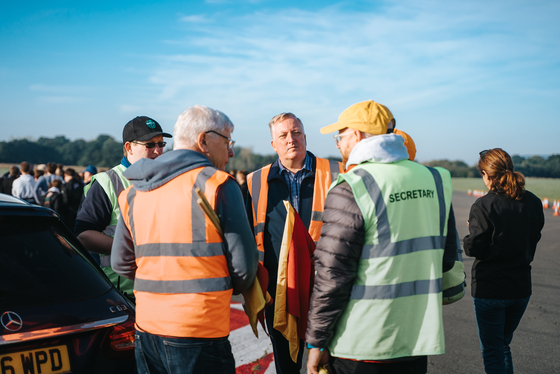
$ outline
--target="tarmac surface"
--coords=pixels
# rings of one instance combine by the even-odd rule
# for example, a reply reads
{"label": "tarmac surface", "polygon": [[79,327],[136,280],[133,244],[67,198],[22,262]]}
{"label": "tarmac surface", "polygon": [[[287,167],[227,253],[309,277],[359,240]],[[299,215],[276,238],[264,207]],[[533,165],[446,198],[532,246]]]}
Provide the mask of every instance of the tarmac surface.
{"label": "tarmac surface", "polygon": [[[551,209],[545,209],[545,224],[532,267],[533,294],[526,311],[514,335],[511,347],[515,373],[519,374],[530,373],[547,374],[560,373],[560,216],[554,217]],[[428,357],[428,374],[468,374],[485,373],[480,350],[470,286],[473,259],[463,256],[468,287],[464,298],[456,303],[443,307],[446,354]],[[272,356],[270,343],[263,331],[259,331],[260,339],[256,339],[243,319],[243,312],[238,312],[240,321],[236,330],[232,327],[231,341],[238,373],[257,373],[272,374],[276,373]],[[478,199],[461,192],[453,192],[453,205],[460,239],[468,234],[467,221],[471,205]],[[232,305],[233,309],[242,309],[240,305]],[[301,373],[306,373],[305,361]]]}

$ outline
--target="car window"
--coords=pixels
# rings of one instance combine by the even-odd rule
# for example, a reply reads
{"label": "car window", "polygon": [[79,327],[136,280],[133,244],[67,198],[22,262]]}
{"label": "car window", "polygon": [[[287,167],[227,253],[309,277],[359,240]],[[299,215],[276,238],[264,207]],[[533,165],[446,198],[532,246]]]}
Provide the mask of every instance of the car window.
{"label": "car window", "polygon": [[112,287],[78,251],[71,243],[73,239],[67,237],[67,232],[63,230],[58,221],[52,218],[37,217],[0,216],[0,307],[19,308],[65,302],[95,297],[108,291]]}

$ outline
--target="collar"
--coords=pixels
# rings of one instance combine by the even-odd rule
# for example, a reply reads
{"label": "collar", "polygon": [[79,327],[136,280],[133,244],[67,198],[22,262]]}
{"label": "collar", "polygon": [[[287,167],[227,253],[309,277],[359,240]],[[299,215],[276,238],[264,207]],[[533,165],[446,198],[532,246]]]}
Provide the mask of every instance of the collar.
{"label": "collar", "polygon": [[[312,171],[312,160],[308,153],[306,153],[306,156],[302,169],[298,171],[298,172],[303,170],[308,172]],[[295,174],[283,166],[279,158],[278,161],[278,165],[280,169],[280,175],[284,171],[291,174]]]}
{"label": "collar", "polygon": [[122,156],[124,157],[121,160],[121,164],[127,168],[131,166],[131,164],[126,157]]}
{"label": "collar", "polygon": [[378,135],[361,140],[352,150],[346,165],[346,169],[352,165],[356,165],[367,161],[377,163],[391,163],[403,160],[408,158],[408,152],[404,144],[404,139],[402,136],[394,134],[385,134],[381,135]]}

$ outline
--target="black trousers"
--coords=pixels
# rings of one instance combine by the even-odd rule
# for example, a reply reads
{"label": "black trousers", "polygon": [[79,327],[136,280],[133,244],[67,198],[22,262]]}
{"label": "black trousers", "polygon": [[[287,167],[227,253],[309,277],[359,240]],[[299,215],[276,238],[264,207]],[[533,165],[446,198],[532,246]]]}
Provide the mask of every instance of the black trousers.
{"label": "black trousers", "polygon": [[297,360],[297,364],[293,362],[290,356],[289,343],[279,331],[273,328],[274,314],[274,302],[272,305],[265,308],[265,314],[267,327],[273,347],[275,365],[277,374],[299,374],[302,366],[302,360],[304,344],[303,340],[300,340],[300,347]]}
{"label": "black trousers", "polygon": [[418,359],[393,363],[370,363],[333,357],[330,364],[332,371],[329,371],[330,374],[427,374],[427,356],[420,356]]}

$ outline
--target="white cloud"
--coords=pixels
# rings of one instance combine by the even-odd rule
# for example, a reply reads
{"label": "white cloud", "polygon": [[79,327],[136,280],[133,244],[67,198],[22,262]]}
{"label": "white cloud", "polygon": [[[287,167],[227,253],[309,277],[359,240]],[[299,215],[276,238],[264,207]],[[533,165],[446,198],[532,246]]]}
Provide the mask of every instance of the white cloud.
{"label": "white cloud", "polygon": [[[481,64],[513,64],[508,59],[522,55],[532,48],[517,43],[498,33],[494,34],[473,35],[470,27],[473,18],[465,16],[457,22],[442,15],[422,13],[411,19],[392,19],[373,13],[342,13],[329,9],[316,13],[297,10],[277,14],[261,12],[247,15],[217,27],[196,29],[200,35],[189,39],[190,45],[204,50],[200,53],[167,56],[164,63],[152,77],[152,81],[169,87],[166,92],[176,92],[193,84],[211,85],[215,82],[221,84],[229,82],[244,85],[244,79],[251,75],[252,86],[278,81],[291,85],[305,87],[311,84],[329,84],[344,91],[350,91],[369,82],[391,82],[396,91],[403,86],[417,88],[434,84],[454,84],[456,80],[468,75],[471,82],[486,75],[479,68]],[[481,18],[477,23],[482,26],[491,21]],[[456,37],[463,32],[464,37]],[[170,98],[165,94],[162,99]]]}
{"label": "white cloud", "polygon": [[[185,35],[172,42],[176,53],[160,56],[160,63],[147,80],[160,92],[154,102],[146,105],[161,105],[178,113],[193,103],[210,105],[240,119],[247,131],[241,134],[253,140],[255,136],[269,136],[259,127],[280,111],[292,111],[308,120],[310,131],[334,121],[342,110],[352,103],[370,98],[389,103],[403,112],[450,103],[461,110],[461,100],[476,95],[483,97],[499,94],[508,95],[516,92],[521,95],[535,91],[552,96],[558,90],[534,80],[539,71],[557,67],[560,60],[560,27],[554,19],[560,8],[556,3],[468,2],[410,2],[390,2],[381,7],[348,11],[344,4],[330,6],[314,11],[296,9],[260,10],[245,14],[218,13],[208,16],[193,15],[181,18],[188,26]],[[335,154],[336,150],[329,144],[330,153]],[[267,150],[256,145],[255,151]],[[549,79],[558,81],[557,74]]]}
{"label": "white cloud", "polygon": [[182,16],[180,19],[181,21],[191,23],[206,23],[212,21],[204,15],[190,15],[188,16]]}

